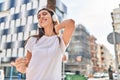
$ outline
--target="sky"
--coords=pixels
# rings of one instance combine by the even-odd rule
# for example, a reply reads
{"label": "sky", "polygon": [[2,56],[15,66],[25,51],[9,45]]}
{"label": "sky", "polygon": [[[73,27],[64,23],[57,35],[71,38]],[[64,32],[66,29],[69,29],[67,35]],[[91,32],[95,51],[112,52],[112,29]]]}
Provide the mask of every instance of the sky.
{"label": "sky", "polygon": [[[112,24],[111,12],[114,10],[112,9],[119,8],[120,0],[61,0],[67,7],[68,9],[66,18],[70,18],[74,19],[76,24],[81,24],[85,26],[87,30],[90,34],[90,35],[94,35],[97,39],[97,41],[95,41],[99,44],[102,44],[106,46],[109,51],[110,49],[110,53],[114,54],[114,48],[113,44],[110,44],[107,40],[107,36],[113,31]],[[0,2],[3,2],[3,0],[0,0]]]}
{"label": "sky", "polygon": [[0,3],[4,1],[5,0],[0,0]]}
{"label": "sky", "polygon": [[113,9],[118,8],[119,8],[120,0],[62,0],[62,1],[68,8],[67,14],[68,13],[66,18],[71,18],[75,20],[76,24],[81,24],[85,26],[87,30],[90,34],[90,35],[94,35],[97,39],[96,41],[98,44],[102,44],[106,46],[106,47],[110,52],[111,53],[114,55],[114,45],[109,43],[107,40],[107,36],[112,32],[113,32],[112,23],[111,12],[113,12]]}

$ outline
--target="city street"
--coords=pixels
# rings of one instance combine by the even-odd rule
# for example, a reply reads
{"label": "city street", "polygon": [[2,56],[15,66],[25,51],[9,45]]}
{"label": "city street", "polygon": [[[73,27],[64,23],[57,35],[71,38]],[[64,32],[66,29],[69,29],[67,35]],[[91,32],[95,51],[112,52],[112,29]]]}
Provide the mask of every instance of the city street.
{"label": "city street", "polygon": [[58,79],[59,76],[61,80],[111,80],[108,78],[113,78],[112,80],[120,80],[120,0],[77,0],[73,2],[72,0],[0,0],[0,80],[26,80],[26,74],[28,79],[30,80],[34,78],[40,80],[46,78],[49,80]]}
{"label": "city street", "polygon": [[90,78],[87,80],[109,80],[109,78]]}

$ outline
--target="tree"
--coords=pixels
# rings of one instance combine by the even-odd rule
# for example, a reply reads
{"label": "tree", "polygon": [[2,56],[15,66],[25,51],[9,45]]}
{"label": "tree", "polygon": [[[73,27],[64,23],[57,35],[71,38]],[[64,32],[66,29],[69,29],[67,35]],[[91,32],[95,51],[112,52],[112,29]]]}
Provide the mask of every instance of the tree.
{"label": "tree", "polygon": [[56,0],[47,0],[47,8],[49,8],[55,11],[56,5]]}

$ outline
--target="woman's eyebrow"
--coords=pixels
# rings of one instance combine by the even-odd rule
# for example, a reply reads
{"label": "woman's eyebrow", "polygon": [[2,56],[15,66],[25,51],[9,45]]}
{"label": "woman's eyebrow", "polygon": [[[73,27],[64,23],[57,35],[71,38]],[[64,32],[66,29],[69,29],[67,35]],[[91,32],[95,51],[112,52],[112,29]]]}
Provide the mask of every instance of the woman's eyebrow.
{"label": "woman's eyebrow", "polygon": [[38,16],[41,16],[39,15],[43,14],[48,12],[41,12],[43,13],[39,13]]}

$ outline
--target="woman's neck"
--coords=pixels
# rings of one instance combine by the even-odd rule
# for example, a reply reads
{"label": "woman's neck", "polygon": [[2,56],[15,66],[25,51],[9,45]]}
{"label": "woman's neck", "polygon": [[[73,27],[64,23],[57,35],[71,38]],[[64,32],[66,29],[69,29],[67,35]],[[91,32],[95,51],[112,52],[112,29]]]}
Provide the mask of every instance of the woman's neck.
{"label": "woman's neck", "polygon": [[49,25],[51,26],[47,26],[44,30],[45,30],[45,34],[46,36],[50,36],[55,35],[55,34],[53,30],[53,25]]}

